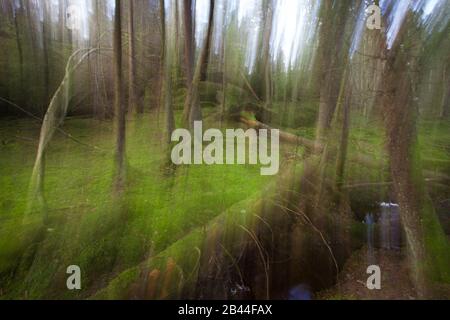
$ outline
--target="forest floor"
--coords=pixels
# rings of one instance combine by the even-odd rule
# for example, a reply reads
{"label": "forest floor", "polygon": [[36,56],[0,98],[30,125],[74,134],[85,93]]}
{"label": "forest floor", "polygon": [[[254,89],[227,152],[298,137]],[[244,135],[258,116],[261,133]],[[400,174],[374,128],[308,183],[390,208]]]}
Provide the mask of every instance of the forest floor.
{"label": "forest floor", "polygon": [[381,290],[369,290],[366,283],[369,276],[366,272],[368,264],[367,263],[369,253],[366,246],[353,254],[345,265],[339,276],[339,284],[331,289],[318,293],[318,299],[342,300],[412,300],[418,298],[412,282],[409,276],[409,270],[406,257],[401,251],[397,251],[380,249],[374,251],[375,264],[379,266],[381,270]]}
{"label": "forest floor", "polygon": [[[193,231],[203,226],[235,204],[256,196],[263,196],[262,191],[273,178],[260,176],[260,166],[202,166],[180,167],[175,170],[167,165],[167,153],[161,142],[162,123],[158,123],[153,115],[146,115],[139,119],[128,119],[127,138],[128,183],[124,202],[127,210],[120,210],[112,199],[114,146],[115,140],[111,122],[78,117],[66,119],[63,129],[77,139],[78,143],[57,132],[50,144],[46,160],[45,194],[49,211],[49,224],[44,234],[40,234],[41,218],[38,214],[24,215],[27,202],[27,192],[38,143],[40,123],[27,119],[5,119],[0,122],[0,264],[0,298],[59,298],[86,298],[105,286],[116,275],[139,264],[150,256],[156,255]],[[436,174],[449,174],[450,136],[449,123],[424,122],[420,131],[425,169]],[[383,164],[383,136],[378,126],[360,125],[352,130],[350,154],[363,153]],[[383,280],[387,289],[384,297],[415,297],[401,271],[405,268],[402,257],[383,253],[380,261],[382,269],[394,271],[393,275]],[[366,255],[362,250],[350,259],[341,286],[340,297],[370,298],[359,281],[365,283],[366,273],[357,262]],[[352,168],[348,175],[348,183],[357,186],[361,183],[383,182],[384,174],[381,170],[366,168],[351,162]],[[67,291],[65,285],[67,265],[80,265],[84,273],[83,284],[86,289],[80,294]],[[369,202],[384,201],[372,192],[381,187],[353,187],[350,196],[352,203],[361,202],[364,208]],[[450,195],[448,185],[437,184],[433,195],[444,219],[450,220],[445,213]],[[205,127],[220,127],[219,123],[205,110]],[[314,132],[311,128],[292,128],[292,133],[303,134]],[[360,222],[367,212],[354,207],[356,218]],[[390,283],[403,283],[399,288],[389,288]],[[338,298],[337,293],[331,292],[323,297]],[[180,112],[176,120],[180,122]]]}
{"label": "forest floor", "polygon": [[[66,119],[63,129],[77,139],[78,143],[57,132],[50,144],[46,160],[45,194],[49,213],[49,221],[45,234],[40,232],[41,216],[33,212],[28,216],[24,216],[27,202],[28,186],[37,148],[40,124],[29,119],[9,119],[0,125],[0,184],[2,189],[0,193],[0,291],[5,297],[38,298],[47,297],[74,298],[73,293],[64,290],[67,266],[77,264],[85,271],[83,297],[103,286],[116,274],[138,264],[148,257],[156,254],[199,227],[203,226],[234,204],[260,193],[271,177],[261,176],[259,166],[244,165],[234,166],[184,166],[174,170],[167,163],[166,152],[161,141],[162,124],[158,124],[154,116],[146,115],[139,119],[129,119],[127,135],[127,189],[124,198],[125,209],[119,209],[112,196],[114,157],[114,136],[111,122],[78,117]],[[218,127],[214,119],[205,120],[205,126]]]}

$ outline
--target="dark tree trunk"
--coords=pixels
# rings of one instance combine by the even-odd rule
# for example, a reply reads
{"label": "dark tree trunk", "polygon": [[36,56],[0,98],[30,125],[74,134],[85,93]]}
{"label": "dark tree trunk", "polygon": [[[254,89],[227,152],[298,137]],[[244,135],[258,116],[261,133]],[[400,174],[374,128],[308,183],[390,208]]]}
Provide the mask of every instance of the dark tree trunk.
{"label": "dark tree trunk", "polygon": [[331,123],[338,100],[341,79],[344,70],[342,58],[348,53],[343,50],[346,21],[350,4],[349,1],[339,1],[337,5],[337,13],[331,1],[326,1],[322,3],[321,19],[322,24],[320,28],[317,69],[318,79],[316,86],[320,87],[320,97],[316,136],[318,143],[322,142],[330,128]]}
{"label": "dark tree trunk", "polygon": [[192,82],[188,91],[185,103],[184,110],[185,111],[184,118],[185,122],[189,128],[193,128],[194,122],[202,120],[202,115],[198,91],[201,78],[201,73],[202,69],[206,60],[206,56],[209,51],[209,46],[211,42],[212,32],[214,21],[214,16],[215,0],[210,0],[210,6],[209,19],[206,38],[199,56],[197,62],[194,76]]}
{"label": "dark tree trunk", "polygon": [[115,113],[116,135],[116,153],[115,157],[116,165],[116,182],[118,188],[122,188],[125,178],[125,149],[126,117],[126,112],[123,99],[123,81],[122,58],[122,49],[121,6],[121,0],[115,0],[115,7],[114,32],[113,50],[114,52],[114,93],[115,91],[114,99]]}
{"label": "dark tree trunk", "polygon": [[176,54],[176,51],[174,51],[175,44],[178,39],[171,37],[169,38],[166,32],[166,15],[164,3],[164,0],[160,0],[161,16],[162,26],[162,30],[163,38],[162,38],[164,54],[163,69],[164,74],[163,77],[163,84],[161,94],[161,98],[164,103],[165,119],[166,143],[170,145],[171,139],[171,135],[175,128],[175,122],[173,109],[172,102],[172,80],[174,71],[173,64],[173,59]]}
{"label": "dark tree trunk", "polygon": [[[414,101],[416,85],[418,81],[417,76],[420,69],[420,63],[417,59],[420,51],[417,38],[420,33],[417,27],[412,13],[408,13],[407,19],[402,27],[392,48],[387,54],[383,78],[383,111],[387,135],[387,146],[395,194],[400,207],[400,214],[405,232],[411,265],[411,270],[418,294],[420,298],[430,297],[433,292],[432,279],[444,279],[449,276],[449,261],[448,242],[437,220],[433,206],[428,194],[422,174],[420,152],[418,148],[417,127],[418,108]],[[433,244],[429,243],[432,238]]]}
{"label": "dark tree trunk", "polygon": [[128,19],[129,27],[128,25],[129,33],[129,90],[128,111],[134,111],[142,114],[143,110],[140,104],[138,105],[136,93],[136,63],[135,37],[134,14],[134,0],[130,0],[128,6],[129,4],[129,21]]}
{"label": "dark tree trunk", "polygon": [[184,40],[185,46],[184,51],[186,74],[187,87],[189,88],[192,82],[194,70],[195,41],[194,29],[193,22],[193,7],[192,0],[185,0],[183,4],[183,13],[184,35]]}
{"label": "dark tree trunk", "polygon": [[43,47],[44,63],[44,78],[45,94],[46,104],[48,104],[50,99],[50,73],[51,75],[50,68],[50,54],[51,32],[52,32],[51,27],[51,7],[49,3],[45,2],[43,4],[44,20],[43,18],[42,29],[43,33],[42,34]]}
{"label": "dark tree trunk", "polygon": [[23,94],[24,92],[24,87],[25,89],[24,80],[24,65],[23,50],[21,40],[19,25],[19,14],[22,15],[23,13],[23,7],[21,6],[20,8],[15,10],[14,15],[14,20],[16,39],[16,43],[18,51],[19,58],[20,76],[20,89]]}

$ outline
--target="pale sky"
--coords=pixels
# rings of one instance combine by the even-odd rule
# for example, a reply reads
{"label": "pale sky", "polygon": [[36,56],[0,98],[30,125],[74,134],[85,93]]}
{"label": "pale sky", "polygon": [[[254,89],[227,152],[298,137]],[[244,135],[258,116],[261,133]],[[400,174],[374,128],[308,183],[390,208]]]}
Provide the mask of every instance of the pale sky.
{"label": "pale sky", "polygon": [[[314,34],[315,29],[311,27],[311,19],[317,16],[320,0],[277,0],[274,15],[274,23],[272,37],[272,51],[274,60],[281,51],[285,58],[286,66],[300,57],[305,44]],[[248,41],[247,67],[252,68],[256,55],[258,35],[261,33],[259,19],[261,11],[261,0],[218,0],[215,5],[218,13],[224,1],[228,1],[228,8],[237,8],[239,23],[246,22],[252,27]],[[395,1],[393,19],[388,30],[388,36],[389,46],[393,43],[409,8],[419,2],[414,0]],[[78,29],[84,38],[89,38],[88,18],[92,5],[92,0],[68,0],[69,6],[74,6],[80,17]],[[197,45],[199,46],[203,40],[209,13],[209,0],[196,0],[196,33]],[[447,0],[425,0],[423,4],[424,18],[434,11],[437,5]],[[114,0],[108,0],[108,12],[112,18],[114,7]],[[355,31],[362,31],[364,26],[360,20]],[[382,7],[392,0],[381,0]],[[57,7],[59,0],[53,0],[52,4]]]}

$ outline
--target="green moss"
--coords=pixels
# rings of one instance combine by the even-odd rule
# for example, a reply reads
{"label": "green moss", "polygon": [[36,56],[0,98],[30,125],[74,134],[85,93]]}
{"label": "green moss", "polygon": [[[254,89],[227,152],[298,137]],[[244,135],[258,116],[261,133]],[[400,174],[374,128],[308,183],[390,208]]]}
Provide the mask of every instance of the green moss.
{"label": "green moss", "polygon": [[[0,139],[12,139],[6,146],[1,146],[0,169],[0,181],[2,188],[0,195],[0,274],[4,298],[23,297],[38,298],[71,296],[65,287],[66,267],[75,264],[80,266],[83,272],[83,292],[77,297],[82,297],[95,287],[102,286],[110,275],[136,266],[150,255],[156,255],[197,228],[206,224],[234,204],[252,196],[264,187],[271,178],[261,176],[258,166],[193,166],[179,167],[171,173],[167,174],[164,150],[156,121],[152,116],[128,121],[127,152],[128,171],[126,191],[120,205],[113,201],[113,174],[114,136],[111,123],[85,119],[71,118],[66,121],[64,129],[85,144],[99,148],[95,149],[79,144],[59,134],[55,136],[50,145],[46,160],[45,194],[49,210],[49,225],[42,229],[42,220],[38,212],[24,217],[28,186],[36,150],[39,124],[26,120],[9,120],[0,126]],[[211,119],[205,125],[218,126]],[[32,141],[11,137],[11,133]],[[24,259],[24,252],[28,252],[29,259]],[[178,122],[182,114],[177,113]],[[21,272],[12,273],[15,268]]]}

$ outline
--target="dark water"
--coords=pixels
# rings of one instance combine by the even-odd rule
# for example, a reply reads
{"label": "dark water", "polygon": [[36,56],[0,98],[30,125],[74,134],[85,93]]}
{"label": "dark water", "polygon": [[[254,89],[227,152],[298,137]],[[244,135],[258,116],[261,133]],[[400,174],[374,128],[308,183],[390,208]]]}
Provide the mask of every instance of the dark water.
{"label": "dark water", "polygon": [[311,288],[306,284],[301,284],[291,289],[289,293],[288,300],[312,300],[312,295]]}
{"label": "dark water", "polygon": [[375,248],[379,248],[385,250],[400,250],[402,238],[401,229],[401,225],[399,207],[397,204],[384,202],[379,205],[379,211],[375,213],[367,213],[364,219],[364,223],[366,226],[366,244],[368,249],[367,264],[376,264],[376,259],[374,253]]}
{"label": "dark water", "polygon": [[374,250],[374,236],[375,218],[373,214],[372,213],[368,213],[365,217],[364,224],[365,222],[367,233],[367,240],[366,238],[368,250],[368,255],[367,260],[369,264],[373,264],[375,263]]}
{"label": "dark water", "polygon": [[380,226],[380,245],[382,249],[391,250],[399,250],[401,246],[401,226],[399,208],[398,204],[388,203],[381,203],[381,213],[379,222]]}

